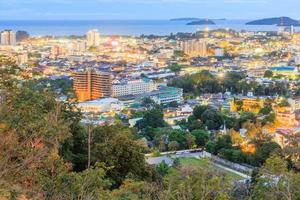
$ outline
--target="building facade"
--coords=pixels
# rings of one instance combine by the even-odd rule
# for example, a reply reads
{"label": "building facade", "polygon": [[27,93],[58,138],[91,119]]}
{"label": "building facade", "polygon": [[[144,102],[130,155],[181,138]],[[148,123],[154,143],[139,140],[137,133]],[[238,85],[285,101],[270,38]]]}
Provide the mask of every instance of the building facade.
{"label": "building facade", "polygon": [[191,57],[206,57],[208,55],[207,52],[207,46],[206,42],[202,40],[193,39],[191,40],[186,40],[181,43],[181,50],[186,54]]}
{"label": "building facade", "polygon": [[125,96],[130,95],[134,95],[146,93],[151,92],[155,90],[157,90],[158,86],[154,81],[146,79],[140,79],[138,80],[130,81],[113,85],[112,88],[112,96],[115,97]]}
{"label": "building facade", "polygon": [[110,73],[104,72],[97,72],[99,71],[89,69],[89,70],[82,72],[78,72],[74,73],[74,84],[73,82],[75,92],[76,92],[77,97],[80,102],[84,101],[93,100],[106,97],[111,97],[112,78]]}
{"label": "building facade", "polygon": [[90,47],[94,47],[99,46],[100,42],[100,34],[98,30],[97,29],[93,29],[89,31],[88,31],[86,35],[87,42],[87,46]]}
{"label": "building facade", "polygon": [[1,45],[16,45],[16,33],[10,30],[6,30],[2,32],[1,31],[0,37],[1,35],[0,39],[1,41]]}

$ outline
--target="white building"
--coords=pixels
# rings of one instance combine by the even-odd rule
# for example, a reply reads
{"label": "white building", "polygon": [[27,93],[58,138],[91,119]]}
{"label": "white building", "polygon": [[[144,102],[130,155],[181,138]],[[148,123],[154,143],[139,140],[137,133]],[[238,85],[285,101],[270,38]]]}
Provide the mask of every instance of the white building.
{"label": "white building", "polygon": [[215,56],[218,57],[223,57],[224,55],[224,49],[220,48],[216,48],[215,51]]}
{"label": "white building", "polygon": [[88,31],[86,35],[87,42],[87,46],[89,47],[94,46],[99,46],[100,42],[100,34],[98,30],[97,29],[93,29],[89,31]]}
{"label": "white building", "polygon": [[6,30],[2,32],[1,33],[0,37],[1,43],[1,45],[12,45],[12,46],[16,45],[16,33],[10,30]]}
{"label": "white building", "polygon": [[103,99],[100,99],[91,101],[83,102],[78,104],[78,108],[80,108],[83,112],[101,113],[106,112],[119,111],[121,110],[123,106],[121,102],[117,99],[113,98],[107,98]]}
{"label": "white building", "polygon": [[120,83],[112,85],[112,96],[115,97],[125,96],[130,95],[134,95],[146,93],[151,92],[158,89],[158,84],[151,80],[145,79],[140,79],[138,80],[129,81],[122,83]]}

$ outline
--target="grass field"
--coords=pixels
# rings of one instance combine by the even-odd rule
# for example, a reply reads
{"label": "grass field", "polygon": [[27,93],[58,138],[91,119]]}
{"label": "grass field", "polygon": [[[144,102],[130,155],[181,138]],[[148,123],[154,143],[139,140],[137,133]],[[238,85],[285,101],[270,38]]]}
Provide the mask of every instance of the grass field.
{"label": "grass field", "polygon": [[[180,158],[180,164],[183,166],[191,166],[197,169],[201,170],[206,169],[210,169],[215,171],[219,171],[225,173],[228,179],[232,181],[236,181],[244,179],[242,177],[232,172],[230,172],[221,168],[217,167],[212,164],[211,164],[209,160],[192,158]],[[178,174],[179,172],[177,169],[173,168],[170,171],[170,175]]]}

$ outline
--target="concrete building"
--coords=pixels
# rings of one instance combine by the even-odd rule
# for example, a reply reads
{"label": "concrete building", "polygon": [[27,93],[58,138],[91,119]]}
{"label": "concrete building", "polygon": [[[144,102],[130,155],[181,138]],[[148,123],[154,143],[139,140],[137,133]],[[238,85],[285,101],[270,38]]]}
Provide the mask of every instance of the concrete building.
{"label": "concrete building", "polygon": [[27,63],[28,61],[28,54],[26,53],[21,53],[16,56],[16,61],[18,65],[22,65]]}
{"label": "concrete building", "polygon": [[149,79],[138,79],[140,80],[135,80],[131,81],[121,82],[112,86],[112,96],[115,97],[125,96],[130,95],[134,95],[146,93],[151,92],[155,90],[157,90],[158,86],[155,82]]}
{"label": "concrete building", "polygon": [[67,52],[67,51],[64,47],[57,45],[55,45],[51,47],[51,51],[50,54],[51,58],[56,59],[61,56],[64,56]]}
{"label": "concrete building", "polygon": [[299,74],[298,69],[297,67],[291,66],[281,66],[277,67],[272,67],[269,69],[273,72],[274,76],[280,75],[287,76],[297,76]]}
{"label": "concrete building", "polygon": [[122,104],[118,99],[112,98],[105,98],[103,99],[99,99],[91,101],[83,102],[78,104],[78,108],[80,108],[83,112],[94,113],[99,113],[108,112],[119,111],[121,110],[123,105]]}
{"label": "concrete building", "polygon": [[12,45],[12,46],[16,45],[16,33],[11,30],[6,30],[2,32],[1,31],[0,37],[1,35],[0,39],[1,41],[1,45]]}
{"label": "concrete building", "polygon": [[89,31],[88,31],[86,35],[87,42],[87,46],[90,47],[94,46],[93,47],[99,46],[100,42],[100,34],[98,30],[97,29],[93,29]]}
{"label": "concrete building", "polygon": [[87,45],[86,41],[82,40],[76,40],[72,42],[72,46],[71,53],[74,55],[79,55],[83,54],[86,50],[87,49]]}
{"label": "concrete building", "polygon": [[183,89],[179,88],[163,86],[160,86],[159,90],[157,91],[152,92],[149,97],[155,101],[156,103],[161,104],[167,104],[173,102],[182,103],[183,101]]}
{"label": "concrete building", "polygon": [[205,41],[203,40],[191,39],[193,40],[186,40],[181,43],[181,50],[186,54],[191,57],[206,57],[208,55],[207,52],[207,45]]}
{"label": "concrete building", "polygon": [[215,56],[218,57],[223,57],[224,55],[224,49],[220,48],[216,48],[215,51]]}
{"label": "concrete building", "polygon": [[111,97],[112,78],[110,73],[104,72],[100,72],[93,70],[89,69],[89,70],[81,72],[78,72],[74,73],[74,83],[73,83],[76,94],[79,101],[84,101],[93,100],[106,97]]}

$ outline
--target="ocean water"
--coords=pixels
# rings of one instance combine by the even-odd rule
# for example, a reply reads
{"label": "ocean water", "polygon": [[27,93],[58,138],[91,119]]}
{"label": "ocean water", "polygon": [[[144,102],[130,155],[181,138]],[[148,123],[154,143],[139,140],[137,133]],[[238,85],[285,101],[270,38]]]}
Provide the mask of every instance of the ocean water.
{"label": "ocean water", "polygon": [[143,34],[148,35],[152,34],[157,35],[168,35],[172,33],[185,32],[194,32],[198,30],[210,29],[227,28],[233,29],[238,31],[242,30],[257,31],[277,31],[279,27],[273,26],[253,26],[245,25],[245,23],[252,20],[216,20],[217,25],[201,26],[192,26],[186,25],[186,21],[155,20],[91,20],[87,21],[73,20],[33,20],[0,20],[0,31],[6,29],[11,29],[15,31],[20,30],[25,30],[31,35],[35,36],[42,35],[64,36],[67,35],[83,35],[90,29],[95,28],[99,29],[102,35],[129,35],[138,36]]}

